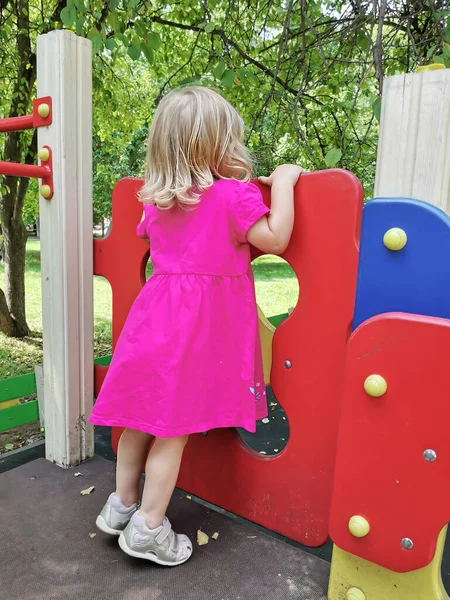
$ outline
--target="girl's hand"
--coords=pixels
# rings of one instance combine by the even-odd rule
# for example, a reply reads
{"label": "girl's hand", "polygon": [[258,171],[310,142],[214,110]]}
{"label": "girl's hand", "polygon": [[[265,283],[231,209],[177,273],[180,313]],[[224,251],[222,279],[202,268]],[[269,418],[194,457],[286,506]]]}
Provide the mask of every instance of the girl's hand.
{"label": "girl's hand", "polygon": [[285,164],[277,167],[272,174],[268,177],[262,176],[258,178],[260,182],[271,187],[276,182],[283,182],[288,183],[294,187],[300,176],[304,171],[302,167],[297,165],[289,164]]}

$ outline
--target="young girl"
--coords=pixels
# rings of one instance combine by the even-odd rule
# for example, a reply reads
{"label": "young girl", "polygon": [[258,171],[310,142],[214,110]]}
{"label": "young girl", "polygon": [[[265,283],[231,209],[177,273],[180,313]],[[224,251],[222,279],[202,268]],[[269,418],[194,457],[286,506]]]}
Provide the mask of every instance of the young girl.
{"label": "young girl", "polygon": [[[251,182],[251,163],[243,141],[243,122],[231,105],[214,91],[201,87],[189,87],[169,93],[159,104],[149,134],[145,183],[141,197],[144,204],[143,218],[138,228],[138,235],[150,240],[154,271],[133,305],[115,350],[112,362],[90,419],[93,424],[125,428],[118,446],[116,487],[97,519],[97,525],[102,531],[119,536],[120,548],[129,555],[169,566],[180,565],[190,558],[194,547],[186,536],[174,533],[165,514],[176,483],[184,448],[190,435],[215,428],[242,427],[254,433],[256,421],[267,414],[255,296],[250,260],[249,243],[266,253],[279,254],[286,249],[291,235],[294,217],[293,189],[303,169],[293,165],[278,166],[273,175],[259,179],[272,188],[271,210],[264,205],[259,189]],[[142,500],[139,506],[139,483],[145,464],[145,483]]]}

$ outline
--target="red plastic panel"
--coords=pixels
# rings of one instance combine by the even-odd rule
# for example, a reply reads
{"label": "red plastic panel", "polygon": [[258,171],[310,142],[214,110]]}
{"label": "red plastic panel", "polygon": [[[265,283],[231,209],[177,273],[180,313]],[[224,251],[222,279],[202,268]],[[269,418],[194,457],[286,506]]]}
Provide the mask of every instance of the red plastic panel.
{"label": "red plastic panel", "polygon": [[[276,457],[263,457],[246,447],[235,432],[228,430],[213,431],[206,436],[193,436],[187,448],[178,485],[187,491],[243,517],[309,546],[319,546],[327,541],[329,516],[345,346],[351,326],[355,293],[362,200],[362,191],[358,180],[348,172],[333,170],[302,175],[295,191],[296,216],[293,237],[284,257],[296,271],[300,284],[300,298],[295,311],[277,330],[275,335],[272,383],[275,395],[285,410],[290,424],[290,440],[285,450]],[[135,226],[141,217],[141,206],[133,199],[141,183],[136,180],[123,180],[115,188],[113,198],[113,229],[107,239],[95,243],[95,272],[108,278],[113,288],[113,338],[115,343],[130,306],[142,283],[142,268],[146,244],[135,237]],[[122,430],[113,429],[112,443],[115,450]],[[97,388],[105,369],[96,368]],[[284,360],[292,361],[292,369],[284,368]],[[269,190],[263,190],[266,203],[270,202]]]}
{"label": "red plastic panel", "polygon": [[[94,240],[94,274],[105,277],[110,283],[112,290],[113,334],[113,349],[117,341],[131,306],[145,281],[145,268],[149,252],[149,244],[136,236],[136,228],[141,219],[143,208],[136,195],[142,186],[142,180],[126,178],[118,182],[113,191],[112,206],[112,227],[106,238]],[[108,368],[95,364],[95,395],[97,395]]]}
{"label": "red plastic panel", "polygon": [[[449,451],[450,385],[448,354],[450,350],[450,320],[393,313],[376,317],[362,324],[349,340],[345,371],[345,389],[341,415],[330,529],[333,541],[342,549],[394,571],[405,572],[421,568],[429,564],[435,553],[437,537],[446,523],[450,521],[450,455]],[[387,392],[379,398],[368,397],[362,385],[370,374],[380,374],[387,382]],[[354,538],[348,531],[348,521],[354,515],[360,515],[369,522],[370,532],[365,538]],[[438,459],[429,463],[423,458],[426,449],[435,450]],[[404,538],[412,539],[413,547],[409,551],[401,545]]]}
{"label": "red plastic panel", "polygon": [[[286,412],[290,426],[290,439],[285,451],[276,457],[264,457],[247,448],[235,432],[228,430],[213,431],[206,436],[193,436],[187,447],[178,486],[183,489],[227,510],[309,546],[321,545],[327,540],[332,481],[338,423],[338,416],[345,347],[352,319],[355,293],[362,194],[360,184],[351,174],[341,171],[329,171],[302,175],[295,191],[296,218],[293,237],[284,257],[292,266],[299,278],[300,294],[298,305],[290,318],[280,325],[275,334],[273,350],[272,386],[276,397]],[[284,360],[292,361],[291,369],[284,368]]]}

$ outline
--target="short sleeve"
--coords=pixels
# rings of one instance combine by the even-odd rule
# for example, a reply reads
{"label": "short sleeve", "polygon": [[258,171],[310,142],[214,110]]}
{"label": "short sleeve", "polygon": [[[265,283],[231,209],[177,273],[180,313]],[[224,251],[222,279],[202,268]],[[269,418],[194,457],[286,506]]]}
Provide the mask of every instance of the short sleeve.
{"label": "short sleeve", "polygon": [[147,212],[146,207],[145,204],[143,209],[144,215],[144,217],[138,225],[136,229],[136,233],[138,237],[144,239],[144,240],[148,240],[149,238],[147,226],[148,222],[148,210]]}
{"label": "short sleeve", "polygon": [[235,195],[231,204],[231,220],[233,228],[239,242],[245,243],[248,230],[262,217],[271,211],[264,203],[260,190],[254,183],[246,183],[240,182],[237,188]]}

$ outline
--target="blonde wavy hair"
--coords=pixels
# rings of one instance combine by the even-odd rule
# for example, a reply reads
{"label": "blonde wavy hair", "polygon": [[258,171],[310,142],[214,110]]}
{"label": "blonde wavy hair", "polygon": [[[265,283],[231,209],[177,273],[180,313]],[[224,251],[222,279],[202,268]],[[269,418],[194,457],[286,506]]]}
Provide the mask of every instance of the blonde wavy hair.
{"label": "blonde wavy hair", "polygon": [[252,172],[252,164],[248,151],[243,142],[244,130],[243,120],[236,111],[221,95],[210,89],[199,86],[190,86],[173,91],[163,98],[158,107],[149,131],[146,162],[145,183],[141,191],[140,200],[145,203],[153,204],[162,209],[168,209],[177,205],[183,208],[188,208],[198,203],[201,194],[213,184],[216,179],[238,179],[244,181],[250,181]]}

